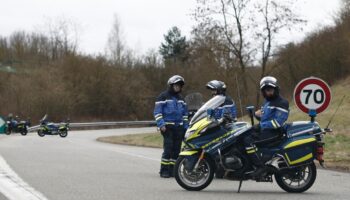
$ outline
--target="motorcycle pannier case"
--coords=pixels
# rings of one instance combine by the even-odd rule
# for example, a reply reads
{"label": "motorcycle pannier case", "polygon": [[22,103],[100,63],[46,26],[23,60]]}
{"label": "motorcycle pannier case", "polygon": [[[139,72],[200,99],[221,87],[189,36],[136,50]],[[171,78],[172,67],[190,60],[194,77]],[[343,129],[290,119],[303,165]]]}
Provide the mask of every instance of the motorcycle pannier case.
{"label": "motorcycle pannier case", "polygon": [[311,136],[303,136],[291,138],[284,143],[282,147],[283,147],[283,155],[287,161],[290,166],[299,165],[311,162],[314,158],[316,154],[316,141],[315,137],[310,135]]}

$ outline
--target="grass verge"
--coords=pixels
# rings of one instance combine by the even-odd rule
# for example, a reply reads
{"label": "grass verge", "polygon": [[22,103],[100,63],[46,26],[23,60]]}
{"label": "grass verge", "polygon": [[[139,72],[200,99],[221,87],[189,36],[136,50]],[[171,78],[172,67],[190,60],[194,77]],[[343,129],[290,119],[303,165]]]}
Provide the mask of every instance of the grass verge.
{"label": "grass verge", "polygon": [[161,134],[156,132],[156,133],[136,134],[119,136],[115,136],[101,137],[97,139],[97,141],[115,144],[119,144],[136,146],[149,147],[158,148],[162,148],[163,143],[163,139],[161,135]]}

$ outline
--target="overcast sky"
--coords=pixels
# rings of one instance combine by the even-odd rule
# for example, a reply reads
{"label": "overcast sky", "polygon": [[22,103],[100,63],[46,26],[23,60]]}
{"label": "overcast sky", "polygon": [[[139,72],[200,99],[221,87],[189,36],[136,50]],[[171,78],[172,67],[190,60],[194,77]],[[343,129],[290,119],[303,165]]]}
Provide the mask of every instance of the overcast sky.
{"label": "overcast sky", "polygon": [[[79,49],[84,52],[94,54],[99,52],[103,52],[113,21],[114,13],[119,16],[128,46],[139,53],[143,53],[152,48],[157,49],[163,40],[163,35],[171,26],[178,26],[186,36],[190,36],[190,32],[191,28],[195,23],[190,15],[196,4],[196,0],[0,0],[0,35],[5,36],[9,35],[14,31],[18,30],[35,31],[44,24],[47,19],[55,19],[62,16],[68,19],[71,19],[80,25]],[[304,37],[306,33],[323,26],[332,24],[332,18],[339,8],[339,0],[299,0],[299,12],[309,21],[303,32],[297,31],[287,35],[284,37],[286,41],[297,41]]]}

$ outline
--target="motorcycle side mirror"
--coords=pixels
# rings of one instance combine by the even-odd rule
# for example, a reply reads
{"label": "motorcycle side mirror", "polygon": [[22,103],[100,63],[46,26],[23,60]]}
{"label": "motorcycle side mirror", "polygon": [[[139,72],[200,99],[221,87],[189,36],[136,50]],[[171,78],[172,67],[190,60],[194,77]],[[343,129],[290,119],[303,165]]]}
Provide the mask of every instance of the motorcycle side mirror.
{"label": "motorcycle side mirror", "polygon": [[249,116],[251,119],[251,124],[254,125],[254,113],[255,107],[253,106],[247,106],[246,109],[249,114]]}

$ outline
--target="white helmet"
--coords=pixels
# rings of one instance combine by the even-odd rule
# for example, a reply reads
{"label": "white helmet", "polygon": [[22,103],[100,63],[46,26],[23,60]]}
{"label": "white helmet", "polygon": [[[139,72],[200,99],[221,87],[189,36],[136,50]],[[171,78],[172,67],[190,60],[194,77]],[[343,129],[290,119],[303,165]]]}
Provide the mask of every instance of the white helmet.
{"label": "white helmet", "polygon": [[269,76],[265,76],[267,77],[263,77],[260,82],[260,88],[261,90],[266,87],[269,86],[274,88],[278,88],[277,79],[275,77]]}
{"label": "white helmet", "polygon": [[171,77],[170,77],[167,83],[169,86],[174,84],[178,83],[182,85],[186,84],[185,83],[184,78],[179,75],[175,75]]}

